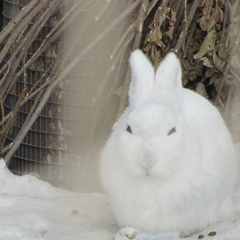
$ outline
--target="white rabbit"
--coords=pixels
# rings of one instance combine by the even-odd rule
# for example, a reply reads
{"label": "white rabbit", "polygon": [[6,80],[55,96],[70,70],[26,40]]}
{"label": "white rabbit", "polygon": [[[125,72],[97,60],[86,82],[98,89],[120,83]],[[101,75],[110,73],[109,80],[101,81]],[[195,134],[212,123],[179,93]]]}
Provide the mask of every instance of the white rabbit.
{"label": "white rabbit", "polygon": [[145,231],[156,231],[169,230],[178,231],[183,235],[188,235],[199,231],[214,223],[223,219],[233,217],[233,211],[231,197],[235,184],[237,173],[237,166],[236,155],[230,134],[225,125],[217,109],[205,99],[192,91],[183,88],[181,81],[182,74],[179,60],[174,53],[169,53],[159,66],[155,72],[153,66],[140,50],[136,50],[131,54],[130,61],[132,76],[129,92],[129,106],[118,121],[101,154],[100,174],[103,185],[108,194],[113,211],[118,222],[121,227],[131,227]]}

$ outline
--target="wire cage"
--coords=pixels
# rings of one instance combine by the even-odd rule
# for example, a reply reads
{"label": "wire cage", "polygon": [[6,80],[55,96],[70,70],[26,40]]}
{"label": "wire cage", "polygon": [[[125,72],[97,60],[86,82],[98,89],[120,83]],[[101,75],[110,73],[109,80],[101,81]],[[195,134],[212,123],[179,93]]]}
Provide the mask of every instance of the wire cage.
{"label": "wire cage", "polygon": [[[130,51],[129,44],[124,47],[117,62],[111,55],[119,39],[134,18],[134,14],[128,16],[100,42],[89,53],[71,73],[55,90],[42,111],[14,155],[9,166],[12,171],[17,174],[33,173],[38,175],[41,179],[48,181],[57,186],[71,188],[73,182],[78,182],[74,188],[84,190],[94,188],[97,182],[96,177],[97,160],[94,156],[97,152],[95,146],[100,146],[104,135],[108,132],[115,120],[118,108],[119,99],[117,95],[118,84],[124,80],[128,64],[127,60]],[[88,8],[84,8],[79,14],[78,18],[67,28],[57,41],[53,42],[41,57],[24,72],[14,87],[9,93],[4,107],[6,112],[11,111],[24,88],[31,88],[45,72],[45,81],[52,72],[47,70],[51,64],[69,44],[74,44],[72,52],[69,52],[69,60],[82,51],[90,42],[128,6],[133,2],[120,0],[106,6],[106,1],[86,1]],[[17,136],[34,104],[40,99],[36,96],[21,107],[19,115],[6,141],[11,142]],[[30,0],[3,0],[3,27],[7,24]],[[59,17],[62,13],[58,11],[51,18],[43,28],[29,49],[26,60],[30,58],[57,22]],[[113,92],[117,93],[110,96],[109,92]],[[77,45],[72,43],[77,40]]]}

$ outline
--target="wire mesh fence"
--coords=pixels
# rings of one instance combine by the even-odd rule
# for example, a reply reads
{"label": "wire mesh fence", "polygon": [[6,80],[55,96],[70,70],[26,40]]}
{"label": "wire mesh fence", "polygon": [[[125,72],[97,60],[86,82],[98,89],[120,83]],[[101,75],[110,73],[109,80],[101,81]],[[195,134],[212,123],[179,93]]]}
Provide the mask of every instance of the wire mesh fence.
{"label": "wire mesh fence", "polygon": [[[110,96],[108,92],[115,92],[124,78],[127,66],[127,59],[130,48],[125,42],[118,49],[118,54],[114,54],[118,41],[134,19],[134,13],[127,15],[117,27],[111,29],[107,35],[92,48],[82,61],[77,64],[58,86],[51,95],[41,112],[15,153],[10,163],[10,168],[15,174],[33,173],[46,180],[56,185],[65,187],[84,174],[89,165],[93,165],[95,150],[94,146],[101,140],[101,135],[110,129],[115,120],[118,107],[117,93]],[[116,1],[111,4],[105,1],[83,1],[77,12],[78,15],[58,38],[42,53],[40,57],[21,74],[14,86],[8,93],[4,106],[6,114],[13,109],[23,89],[33,89],[37,83],[38,87],[49,78],[53,70],[49,68],[64,51],[67,56],[65,65],[69,63],[87,47],[89,43],[99,35],[107,25],[111,24],[115,18],[131,5],[134,1]],[[64,13],[64,8],[59,8],[45,24],[29,48],[25,57],[20,63],[19,69],[28,61],[39,48],[50,32],[60,20]],[[7,143],[13,142],[23,126],[36,101],[41,101],[39,95],[35,95],[20,108],[19,114],[7,139]],[[5,0],[3,11],[5,26],[29,1]],[[86,187],[87,183],[79,182],[79,185]],[[36,82],[44,75],[41,83]]]}

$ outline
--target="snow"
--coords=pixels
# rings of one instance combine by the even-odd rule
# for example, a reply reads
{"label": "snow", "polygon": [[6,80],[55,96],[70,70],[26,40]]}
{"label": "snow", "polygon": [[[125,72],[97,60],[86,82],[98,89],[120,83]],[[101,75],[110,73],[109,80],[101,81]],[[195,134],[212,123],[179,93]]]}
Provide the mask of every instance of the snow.
{"label": "snow", "polygon": [[[17,176],[11,173],[7,168],[3,159],[0,159],[0,240],[97,240],[112,240],[116,234],[116,240],[127,240],[127,237],[116,233],[120,230],[113,217],[105,194],[91,193],[86,194],[71,192],[56,188],[45,182],[31,175]],[[240,184],[236,189],[233,200],[236,211],[236,219],[226,221],[210,227],[204,231],[187,238],[180,238],[178,233],[174,232],[148,233],[143,233],[139,232],[134,240],[183,240],[196,240],[200,234],[204,235],[204,240],[240,240],[240,217],[237,213],[240,213]],[[212,230],[218,233],[214,236],[207,236]]]}
{"label": "snow", "polygon": [[98,239],[107,240],[112,239],[112,237],[117,230],[117,226],[115,224],[108,205],[106,196],[99,194],[83,194],[65,191],[51,186],[51,185],[30,175],[18,176],[13,175],[6,167],[4,160],[0,160],[0,239],[3,240],[53,240],[73,240],[77,239],[92,240]]}

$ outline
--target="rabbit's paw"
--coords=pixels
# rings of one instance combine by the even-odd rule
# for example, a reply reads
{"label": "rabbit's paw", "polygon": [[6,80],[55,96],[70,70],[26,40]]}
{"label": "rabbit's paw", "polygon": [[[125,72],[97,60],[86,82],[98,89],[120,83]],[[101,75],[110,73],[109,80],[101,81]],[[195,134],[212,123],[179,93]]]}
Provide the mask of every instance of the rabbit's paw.
{"label": "rabbit's paw", "polygon": [[136,235],[141,231],[131,227],[126,227],[124,228],[123,228],[120,230],[119,231],[116,235],[114,239],[117,240],[124,240],[133,239],[137,236]]}

